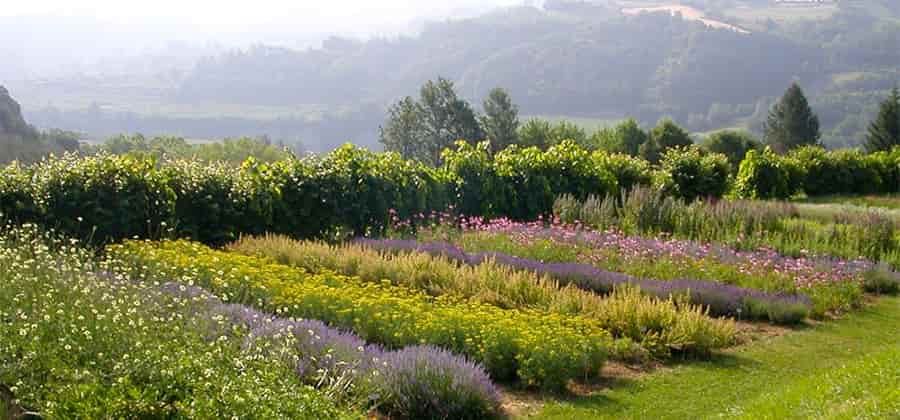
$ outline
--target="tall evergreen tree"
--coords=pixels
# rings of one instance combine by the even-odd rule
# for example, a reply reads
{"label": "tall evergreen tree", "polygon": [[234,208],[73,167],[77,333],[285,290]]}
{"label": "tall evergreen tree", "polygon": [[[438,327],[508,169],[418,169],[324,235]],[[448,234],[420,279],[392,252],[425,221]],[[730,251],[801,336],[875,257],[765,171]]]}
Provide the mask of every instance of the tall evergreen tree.
{"label": "tall evergreen tree", "polygon": [[483,103],[485,115],[480,118],[481,124],[484,130],[485,136],[491,145],[491,149],[495,152],[505,149],[509,145],[518,143],[518,129],[519,125],[518,112],[518,107],[512,101],[507,91],[501,88],[495,88],[490,93]]}
{"label": "tall evergreen tree", "polygon": [[821,134],[819,130],[819,119],[811,109],[803,92],[797,83],[792,83],[778,103],[773,106],[764,127],[764,141],[780,154],[800,146],[817,144]]}
{"label": "tall evergreen tree", "polygon": [[885,150],[889,150],[896,146],[900,145],[900,91],[895,87],[888,98],[880,104],[878,115],[868,128],[868,132],[865,143],[865,147],[868,152],[873,152]]}

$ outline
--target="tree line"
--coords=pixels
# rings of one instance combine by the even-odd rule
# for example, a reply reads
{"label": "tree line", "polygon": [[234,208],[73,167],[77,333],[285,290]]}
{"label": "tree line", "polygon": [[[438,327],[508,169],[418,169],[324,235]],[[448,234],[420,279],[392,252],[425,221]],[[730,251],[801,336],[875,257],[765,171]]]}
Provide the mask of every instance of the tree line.
{"label": "tree line", "polygon": [[[380,128],[380,141],[386,150],[398,152],[401,156],[435,166],[442,164],[441,153],[460,139],[473,143],[485,139],[494,153],[511,146],[534,147],[544,150],[565,140],[570,140],[589,150],[603,150],[642,158],[657,165],[665,152],[673,148],[690,146],[695,143],[690,133],[667,117],[649,130],[644,130],[634,118],[627,119],[615,126],[602,128],[591,134],[569,121],[552,122],[536,118],[521,123],[518,107],[504,88],[494,88],[482,104],[483,113],[477,112],[471,104],[459,96],[452,81],[441,76],[435,81],[428,81],[421,87],[418,98],[408,96],[399,100],[388,109],[385,123]],[[794,82],[769,110],[761,141],[747,131],[735,130],[721,130],[702,138],[701,146],[711,152],[724,154],[735,168],[749,150],[760,150],[767,147],[780,154],[806,145],[818,145],[821,137],[819,118],[811,108],[802,88]],[[900,95],[895,87],[887,99],[881,102],[878,115],[870,124],[864,143],[867,152],[888,150],[900,144]]]}

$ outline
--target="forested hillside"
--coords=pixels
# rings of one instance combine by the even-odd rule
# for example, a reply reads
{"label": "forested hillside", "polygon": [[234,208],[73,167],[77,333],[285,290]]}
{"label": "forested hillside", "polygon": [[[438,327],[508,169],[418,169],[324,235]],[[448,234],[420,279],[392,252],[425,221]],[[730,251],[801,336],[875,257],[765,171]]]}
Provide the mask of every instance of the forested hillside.
{"label": "forested hillside", "polygon": [[56,129],[43,132],[39,131],[34,127],[27,123],[23,117],[21,107],[17,101],[11,97],[9,91],[4,87],[0,85],[0,165],[16,159],[27,162],[36,160],[49,153],[78,149],[78,139],[77,134]]}
{"label": "forested hillside", "polygon": [[698,132],[737,124],[757,129],[772,99],[794,79],[811,88],[813,105],[822,116],[826,144],[855,145],[880,96],[898,80],[900,22],[893,3],[869,1],[841,5],[824,18],[787,20],[738,18],[725,14],[731,6],[762,7],[751,2],[695,1],[696,6],[710,9],[709,15],[745,27],[748,31],[709,28],[705,24],[663,12],[624,16],[616,5],[560,2],[549,2],[544,10],[526,7],[506,9],[474,19],[429,24],[420,36],[364,42],[332,38],[319,49],[296,51],[262,46],[201,61],[177,92],[184,100],[209,100],[255,104],[317,103],[334,105],[365,101],[383,103],[412,92],[418,85],[438,74],[452,79],[466,98],[479,99],[495,86],[505,87],[527,114],[621,118],[630,114],[647,123],[669,115]]}
{"label": "forested hillside", "polygon": [[425,81],[442,76],[454,81],[461,97],[478,104],[495,87],[505,88],[524,115],[574,119],[602,124],[634,116],[645,128],[668,116],[695,133],[725,128],[747,128],[760,135],[767,112],[775,100],[794,80],[803,86],[822,124],[822,142],[829,147],[860,146],[867,124],[900,76],[900,6],[894,0],[866,0],[812,4],[780,4],[770,0],[594,1],[549,0],[538,7],[501,8],[477,17],[426,23],[420,32],[405,35],[377,36],[364,40],[334,36],[306,50],[263,44],[205,57],[186,67],[182,60],[166,65],[158,59],[152,59],[154,72],[132,72],[124,76],[87,76],[49,81],[18,81],[11,83],[25,107],[28,120],[40,127],[58,127],[87,133],[89,138],[98,140],[124,132],[203,139],[263,135],[288,143],[302,142],[309,150],[327,151],[346,141],[377,148],[378,127],[389,104],[416,91]]}

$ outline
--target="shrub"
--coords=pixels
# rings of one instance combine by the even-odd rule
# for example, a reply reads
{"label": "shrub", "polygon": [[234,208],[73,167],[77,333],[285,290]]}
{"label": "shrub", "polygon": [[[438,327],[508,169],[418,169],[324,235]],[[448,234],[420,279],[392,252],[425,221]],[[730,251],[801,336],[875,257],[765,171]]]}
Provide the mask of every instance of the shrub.
{"label": "shrub", "polygon": [[527,310],[502,310],[495,307],[448,296],[434,298],[410,289],[325,272],[314,275],[260,258],[214,251],[198,244],[179,241],[158,243],[129,242],[106,249],[116,260],[126,262],[118,268],[132,274],[149,277],[167,275],[198,283],[220,294],[223,300],[250,304],[262,308],[295,316],[322,320],[332,326],[351,329],[365,339],[393,348],[419,344],[432,344],[469,357],[483,364],[496,380],[520,379],[524,384],[550,389],[562,389],[568,380],[596,375],[605,357],[610,335],[582,317],[562,316]]}
{"label": "shrub", "polygon": [[740,198],[765,199],[786,199],[798,192],[802,185],[803,173],[802,167],[793,157],[780,157],[767,148],[761,152],[754,150],[749,151],[740,165],[733,189],[734,195]]}
{"label": "shrub", "polygon": [[662,189],[677,198],[692,202],[697,199],[710,198],[719,198],[724,194],[728,186],[729,166],[727,159],[724,155],[703,153],[697,146],[683,148],[672,148],[663,155],[661,166],[662,179],[660,181]]}
{"label": "shrub", "polygon": [[33,167],[35,200],[41,208],[45,226],[56,228],[77,238],[91,238],[101,243],[119,238],[138,237],[159,237],[161,227],[175,224],[174,204],[175,195],[164,174],[156,170],[153,161],[114,156],[79,157],[75,155],[67,155],[61,158],[45,160]]}
{"label": "shrub", "polygon": [[272,216],[266,217],[261,210],[254,212],[250,209],[251,197],[254,193],[252,187],[242,180],[241,172],[226,164],[205,164],[195,161],[178,161],[166,166],[163,170],[175,194],[174,209],[177,219],[175,227],[179,235],[184,235],[217,245],[229,242],[248,229],[261,228],[269,224]]}
{"label": "shrub", "polygon": [[872,168],[877,171],[882,182],[881,185],[883,193],[895,193],[900,192],[900,147],[896,147],[888,151],[881,151],[864,156],[870,163]]}
{"label": "shrub", "polygon": [[900,276],[895,272],[885,265],[882,264],[877,267],[864,273],[863,286],[867,292],[881,294],[895,294],[900,293]]}
{"label": "shrub", "polygon": [[384,398],[391,403],[381,409],[392,418],[415,419],[480,419],[497,417],[499,410],[499,393],[481,369],[474,364],[444,350],[421,346],[414,346],[387,353],[381,360],[375,381],[380,392],[388,393]]}
{"label": "shrub", "polygon": [[[611,173],[613,178],[617,181],[618,191],[629,191],[638,186],[650,186],[653,179],[653,172],[649,162],[645,160],[624,154],[611,154],[601,150],[593,152],[591,157],[595,165]],[[590,195],[598,196],[598,192],[591,192]]]}
{"label": "shrub", "polygon": [[463,215],[482,215],[488,217],[495,216],[505,211],[508,206],[505,201],[506,197],[505,185],[496,172],[489,151],[489,143],[483,142],[474,145],[461,141],[456,143],[456,149],[448,149],[443,152],[443,159],[447,170],[455,176],[453,180],[457,194],[457,210]]}
{"label": "shrub", "polygon": [[343,394],[349,393],[364,398],[380,412],[398,419],[444,418],[496,418],[500,415],[499,393],[481,366],[443,350],[428,346],[414,346],[394,351],[387,351],[376,345],[368,345],[357,336],[331,328],[319,321],[279,319],[264,315],[240,305],[217,305],[212,312],[227,315],[250,330],[243,346],[264,354],[280,356],[296,364],[296,373],[305,381],[337,399]]}
{"label": "shrub", "polygon": [[803,182],[803,190],[810,196],[837,194],[853,194],[874,193],[883,191],[882,180],[878,168],[872,159],[856,150],[849,150],[827,151],[823,148],[815,146],[806,146],[791,151],[790,155],[802,165],[804,175]]}
{"label": "shrub", "polygon": [[535,147],[523,148],[511,146],[496,154],[491,161],[486,143],[474,146],[459,142],[456,150],[448,150],[444,152],[445,168],[452,176],[457,190],[459,204],[458,209],[463,215],[506,216],[518,220],[532,219],[540,215],[549,214],[556,195],[567,194],[582,198],[592,194],[605,194],[614,192],[618,189],[616,177],[610,168],[614,168],[631,178],[626,181],[632,183],[641,181],[639,165],[627,160],[603,161],[609,164],[598,165],[593,155],[573,142],[566,140],[543,151]]}
{"label": "shrub", "polygon": [[19,224],[39,221],[41,214],[32,191],[31,176],[32,171],[28,168],[22,167],[16,162],[0,170],[0,225],[10,221]]}

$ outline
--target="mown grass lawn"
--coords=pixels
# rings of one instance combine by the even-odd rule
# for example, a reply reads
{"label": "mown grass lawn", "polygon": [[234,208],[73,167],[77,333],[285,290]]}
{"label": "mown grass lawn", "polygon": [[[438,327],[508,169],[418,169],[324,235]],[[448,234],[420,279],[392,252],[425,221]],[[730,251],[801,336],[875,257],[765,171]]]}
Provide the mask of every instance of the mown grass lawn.
{"label": "mown grass lawn", "polygon": [[779,337],[754,342],[709,361],[688,363],[635,380],[621,382],[595,395],[550,403],[535,417],[550,419],[625,418],[660,419],[736,418],[759,419],[812,418],[849,418],[900,419],[900,298],[881,298],[872,306],[834,322],[828,322]]}

